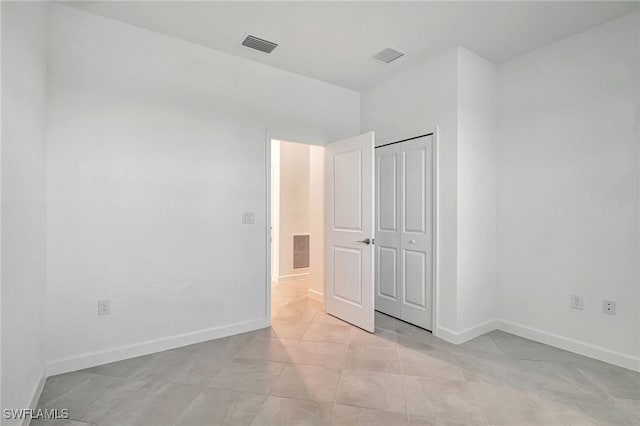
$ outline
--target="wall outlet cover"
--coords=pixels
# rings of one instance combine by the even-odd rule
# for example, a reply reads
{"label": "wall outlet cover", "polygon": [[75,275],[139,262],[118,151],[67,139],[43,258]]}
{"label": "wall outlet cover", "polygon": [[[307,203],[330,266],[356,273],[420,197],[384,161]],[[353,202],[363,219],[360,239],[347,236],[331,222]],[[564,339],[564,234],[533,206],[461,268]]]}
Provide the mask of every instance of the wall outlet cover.
{"label": "wall outlet cover", "polygon": [[603,313],[609,315],[615,315],[616,313],[616,302],[612,301],[603,300]]}
{"label": "wall outlet cover", "polygon": [[242,223],[245,224],[255,224],[255,213],[253,212],[243,212],[242,215]]}

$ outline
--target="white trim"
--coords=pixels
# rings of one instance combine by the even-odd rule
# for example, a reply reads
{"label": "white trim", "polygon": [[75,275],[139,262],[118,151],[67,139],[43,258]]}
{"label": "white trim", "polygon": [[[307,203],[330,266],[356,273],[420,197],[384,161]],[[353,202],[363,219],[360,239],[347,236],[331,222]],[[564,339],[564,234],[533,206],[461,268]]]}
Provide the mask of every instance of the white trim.
{"label": "white trim", "polygon": [[496,329],[535,341],[559,348],[595,359],[621,367],[640,372],[640,359],[601,347],[573,339],[508,321],[502,320],[495,320]]}
{"label": "white trim", "polygon": [[308,290],[308,296],[312,299],[324,304],[324,294],[321,292],[311,288],[309,289]]}
{"label": "white trim", "polygon": [[454,344],[461,344],[494,330],[498,330],[561,349],[631,370],[640,372],[640,359],[595,345],[523,325],[504,320],[496,319],[487,321],[476,326],[458,332],[442,327],[437,328],[436,336]]}
{"label": "white trim", "polygon": [[271,268],[272,258],[272,247],[271,240],[272,236],[271,221],[271,151],[272,145],[270,132],[267,127],[265,131],[265,217],[265,282],[266,280],[264,305],[265,307],[265,318],[267,326],[271,326],[271,315],[272,307],[271,298],[272,280],[273,280]]}
{"label": "white trim", "polygon": [[310,274],[309,272],[305,272],[305,273],[286,275],[281,276],[277,278],[277,283],[281,283],[297,281],[308,280],[310,279]]}
{"label": "white trim", "polygon": [[439,238],[439,216],[438,212],[440,203],[439,200],[439,146],[439,127],[436,125],[434,129],[426,133],[433,133],[432,186],[432,296],[432,330],[436,331],[435,336],[439,336],[438,308],[439,304],[439,262],[439,252],[438,248]]}
{"label": "white trim", "polygon": [[254,320],[246,321],[172,336],[131,344],[100,351],[95,351],[47,362],[46,372],[48,376],[60,374],[145,355],[228,336],[264,328],[270,326],[270,318],[261,318]]}
{"label": "white trim", "polygon": [[267,156],[270,168],[268,185],[271,190],[269,199],[270,205],[269,210],[270,216],[267,225],[270,230],[267,241],[271,243],[270,248],[271,248],[270,255],[267,259],[270,263],[272,280],[278,282],[280,267],[280,260],[279,256],[280,250],[280,164],[280,140],[271,139],[268,142]]}
{"label": "white trim", "polygon": [[[37,407],[38,402],[42,393],[47,377],[46,372],[46,368],[43,368],[42,374],[40,379],[34,391],[32,399],[30,403],[29,408],[35,410]],[[22,424],[24,426],[29,426],[32,419],[27,416],[23,419]]]}
{"label": "white trim", "polygon": [[457,345],[461,344],[492,331],[496,329],[496,320],[490,320],[485,322],[458,332],[440,326],[437,330],[437,337],[441,338],[446,341]]}

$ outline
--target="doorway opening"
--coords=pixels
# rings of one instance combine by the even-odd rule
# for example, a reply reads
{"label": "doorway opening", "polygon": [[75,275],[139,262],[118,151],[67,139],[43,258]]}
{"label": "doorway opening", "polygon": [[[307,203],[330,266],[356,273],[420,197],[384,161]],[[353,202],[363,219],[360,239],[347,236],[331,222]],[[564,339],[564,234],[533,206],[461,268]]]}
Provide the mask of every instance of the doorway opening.
{"label": "doorway opening", "polygon": [[325,147],[295,142],[271,139],[271,150],[270,202],[271,232],[271,321],[295,321],[301,323],[311,323],[316,316],[324,313],[324,163]]}

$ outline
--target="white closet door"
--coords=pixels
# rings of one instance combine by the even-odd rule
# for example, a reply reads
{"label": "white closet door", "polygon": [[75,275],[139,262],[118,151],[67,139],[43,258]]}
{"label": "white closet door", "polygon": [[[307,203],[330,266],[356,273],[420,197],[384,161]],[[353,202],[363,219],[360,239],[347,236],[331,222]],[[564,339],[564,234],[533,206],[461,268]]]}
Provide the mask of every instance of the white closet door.
{"label": "white closet door", "polygon": [[400,238],[400,245],[401,257],[400,261],[401,303],[401,319],[425,328],[431,330],[432,326],[432,236],[433,148],[433,135],[405,142],[400,144],[401,168],[401,193],[400,200],[402,216]]}
{"label": "white closet door", "polygon": [[395,317],[401,317],[400,270],[400,229],[401,223],[400,198],[401,189],[400,182],[400,144],[394,144],[376,149],[376,213],[375,262],[376,266],[375,281],[375,302],[376,310]]}
{"label": "white closet door", "polygon": [[433,136],[426,136],[421,138],[382,147],[376,149],[376,243],[375,247],[376,259],[376,310],[430,330],[432,326],[432,254],[433,162]]}

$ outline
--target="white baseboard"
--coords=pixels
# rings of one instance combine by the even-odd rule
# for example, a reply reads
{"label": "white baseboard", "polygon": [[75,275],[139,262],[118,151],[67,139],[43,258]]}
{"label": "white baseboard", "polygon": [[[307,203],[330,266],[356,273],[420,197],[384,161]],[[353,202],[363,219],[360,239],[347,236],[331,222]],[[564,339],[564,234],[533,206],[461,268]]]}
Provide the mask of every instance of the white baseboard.
{"label": "white baseboard", "polygon": [[[35,410],[43,390],[47,377],[46,373],[46,369],[43,369],[40,379],[34,391],[29,407],[30,409]],[[25,417],[22,422],[22,426],[29,426],[31,422],[31,417]]]}
{"label": "white baseboard", "polygon": [[324,303],[324,300],[323,293],[314,289],[308,289],[308,296],[312,299],[322,303]]}
{"label": "white baseboard", "polygon": [[496,329],[495,320],[490,320],[475,326],[458,332],[442,327],[438,327],[436,330],[436,337],[442,338],[442,339],[454,344],[461,344],[487,333]]}
{"label": "white baseboard", "polygon": [[156,339],[105,350],[91,352],[47,362],[46,373],[50,376],[87,368],[162,351],[196,343],[268,327],[271,322],[266,317],[255,320],[247,321],[193,332]]}
{"label": "white baseboard", "polygon": [[575,353],[621,367],[636,371],[640,371],[640,359],[601,347],[523,325],[504,320],[497,319],[488,321],[473,327],[458,332],[442,327],[438,327],[436,331],[436,336],[454,344],[460,344],[494,330],[499,330],[525,338]]}
{"label": "white baseboard", "polygon": [[277,282],[280,283],[298,281],[304,280],[308,280],[310,278],[310,274],[311,273],[307,272],[306,273],[294,274],[289,275],[285,275],[278,277]]}
{"label": "white baseboard", "polygon": [[504,320],[496,320],[496,328],[499,330],[575,353],[635,371],[640,371],[640,359],[601,347],[562,336]]}

